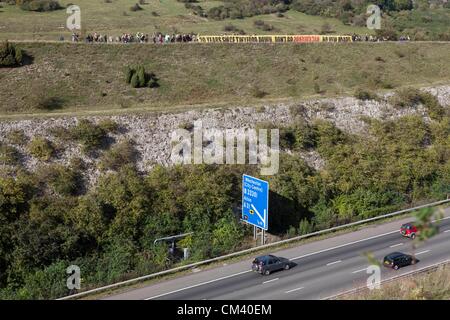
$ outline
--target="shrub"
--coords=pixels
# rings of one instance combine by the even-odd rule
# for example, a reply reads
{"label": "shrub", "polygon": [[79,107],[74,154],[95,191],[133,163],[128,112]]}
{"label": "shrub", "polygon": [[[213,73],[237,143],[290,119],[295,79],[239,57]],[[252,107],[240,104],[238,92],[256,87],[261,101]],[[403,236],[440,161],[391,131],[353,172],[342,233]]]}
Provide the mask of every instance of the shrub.
{"label": "shrub", "polygon": [[358,99],[361,100],[378,100],[378,98],[377,94],[371,91],[364,89],[358,88],[360,89],[357,89],[354,96]]}
{"label": "shrub", "polygon": [[119,131],[119,124],[116,122],[110,119],[104,119],[98,123],[98,126],[104,130],[105,132],[112,133],[118,133]]}
{"label": "shrub", "polygon": [[0,144],[0,164],[3,165],[14,165],[18,164],[19,160],[19,153],[16,148],[13,147],[5,144]]}
{"label": "shrub", "polygon": [[137,73],[134,73],[131,79],[131,86],[134,88],[138,88],[139,86],[139,79]]}
{"label": "shrub", "polygon": [[50,96],[50,97],[44,92],[39,92],[37,95],[35,102],[35,106],[37,109],[44,110],[54,110],[62,108],[64,104],[64,99],[61,98],[56,96]]}
{"label": "shrub", "polygon": [[421,103],[427,110],[430,117],[435,120],[440,120],[445,114],[445,110],[439,103],[436,97],[431,94],[427,92],[422,92],[421,90],[413,88],[405,88],[397,91],[394,96],[391,97],[390,102],[397,108],[414,107]]}
{"label": "shrub", "polygon": [[255,20],[254,23],[255,27],[264,31],[272,31],[276,28],[274,28],[273,25],[267,24],[263,21],[261,20]]}
{"label": "shrub", "polygon": [[411,88],[403,88],[398,90],[397,90],[394,95],[390,98],[390,102],[392,103],[394,107],[399,108],[410,107],[414,107],[418,105],[421,101],[421,92],[419,89]]}
{"label": "shrub", "polygon": [[32,11],[43,12],[52,11],[62,9],[62,6],[57,2],[59,1],[51,0],[17,0],[15,1],[19,3],[22,10]]}
{"label": "shrub", "polygon": [[43,137],[36,137],[28,144],[28,149],[31,155],[36,158],[43,161],[47,161],[53,156],[55,152],[55,148],[53,144],[48,140]]}
{"label": "shrub", "polygon": [[135,71],[133,70],[135,69],[133,69],[128,66],[125,72],[126,79],[126,83],[130,84],[131,82],[132,77]]}
{"label": "shrub", "polygon": [[302,219],[299,224],[298,233],[299,235],[303,235],[308,234],[312,232],[314,227],[313,226],[307,219]]}
{"label": "shrub", "polygon": [[10,43],[6,41],[0,44],[0,67],[12,67],[16,66],[21,65],[23,58],[23,53],[21,49],[16,47],[15,45]]}
{"label": "shrub", "polygon": [[59,139],[63,141],[71,141],[73,138],[70,130],[62,126],[56,126],[58,127],[53,127],[48,130],[49,134],[53,135],[54,137]]}
{"label": "shrub", "polygon": [[145,87],[146,83],[146,77],[145,70],[143,66],[139,66],[137,69],[137,75],[139,87]]}
{"label": "shrub", "polygon": [[109,150],[103,154],[100,164],[100,169],[114,170],[118,170],[125,165],[134,164],[136,157],[136,151],[133,144],[133,141],[125,140],[115,145]]}
{"label": "shrub", "polygon": [[23,130],[17,129],[18,130],[13,130],[8,133],[6,137],[9,142],[13,144],[19,145],[23,145],[26,144],[27,140],[27,138]]}
{"label": "shrub", "polygon": [[74,127],[71,131],[73,139],[81,143],[85,152],[88,152],[100,147],[106,137],[107,133],[104,129],[86,119],[81,119],[76,127]]}
{"label": "shrub", "polygon": [[127,67],[125,74],[126,82],[130,84],[134,88],[139,88],[148,87],[153,88],[159,86],[157,78],[154,73],[146,73],[144,65],[139,65],[133,68]]}
{"label": "shrub", "polygon": [[46,182],[50,185],[54,192],[64,196],[74,195],[80,190],[81,177],[80,173],[74,169],[57,164],[58,165],[51,165],[40,170],[40,176],[41,180]]}
{"label": "shrub", "polygon": [[426,92],[422,92],[421,95],[421,102],[427,109],[428,114],[431,119],[437,120],[441,120],[446,113],[445,108],[441,105],[436,97],[430,93]]}

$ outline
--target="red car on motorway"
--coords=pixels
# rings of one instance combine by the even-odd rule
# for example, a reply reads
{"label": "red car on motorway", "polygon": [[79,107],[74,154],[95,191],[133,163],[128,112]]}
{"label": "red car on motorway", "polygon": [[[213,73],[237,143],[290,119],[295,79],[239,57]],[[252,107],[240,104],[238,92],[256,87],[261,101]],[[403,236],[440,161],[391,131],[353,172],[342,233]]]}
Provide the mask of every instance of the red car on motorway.
{"label": "red car on motorway", "polygon": [[416,235],[420,232],[419,231],[416,226],[411,223],[406,223],[401,226],[400,233],[403,235],[401,236],[407,237],[413,239],[415,239]]}

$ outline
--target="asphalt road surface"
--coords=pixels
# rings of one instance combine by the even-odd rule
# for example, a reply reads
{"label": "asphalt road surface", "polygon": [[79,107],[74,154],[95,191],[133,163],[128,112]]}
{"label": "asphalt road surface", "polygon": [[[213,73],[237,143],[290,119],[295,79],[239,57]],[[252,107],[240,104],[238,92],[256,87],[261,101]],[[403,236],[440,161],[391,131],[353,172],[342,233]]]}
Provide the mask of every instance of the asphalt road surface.
{"label": "asphalt road surface", "polygon": [[370,251],[380,263],[384,256],[392,252],[414,253],[419,262],[415,265],[402,268],[397,271],[381,267],[381,279],[389,278],[450,259],[450,207],[445,212],[444,218],[438,222],[440,227],[439,234],[419,246],[414,252],[411,239],[401,237],[399,230],[402,223],[414,221],[409,218],[369,227],[353,232],[279,251],[268,253],[287,258],[296,264],[293,268],[273,273],[268,276],[263,276],[251,271],[251,259],[206,270],[193,270],[191,274],[107,297],[106,299],[144,299],[195,300],[228,299],[239,300],[250,299],[254,300],[275,299],[324,299],[347,290],[365,285],[369,276],[367,269],[369,263],[365,253]]}

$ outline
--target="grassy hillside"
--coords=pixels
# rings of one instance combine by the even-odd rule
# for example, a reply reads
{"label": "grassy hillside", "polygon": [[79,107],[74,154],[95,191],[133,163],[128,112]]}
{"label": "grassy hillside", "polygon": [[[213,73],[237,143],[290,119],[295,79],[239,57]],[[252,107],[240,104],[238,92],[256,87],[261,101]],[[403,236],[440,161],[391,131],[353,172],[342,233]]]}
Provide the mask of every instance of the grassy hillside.
{"label": "grassy hillside", "polygon": [[[145,45],[19,44],[34,60],[32,64],[12,69],[0,69],[0,113],[37,112],[53,112],[79,110],[105,110],[138,107],[151,109],[179,105],[206,103],[210,105],[225,102],[255,102],[263,99],[296,98],[314,95],[336,95],[354,92],[359,87],[374,89],[389,89],[407,85],[425,85],[437,82],[448,82],[450,71],[450,44],[440,43],[387,43],[383,44],[355,43],[354,44],[268,45],[222,45],[178,44],[162,46]],[[159,81],[160,88],[134,89],[125,82],[125,66],[143,63],[147,70],[155,73]]]}
{"label": "grassy hillside", "polygon": [[[192,10],[185,8],[185,4],[174,0],[147,1],[147,4],[141,6],[143,10],[135,12],[130,11],[130,7],[139,1],[133,0],[115,0],[110,3],[100,0],[80,0],[75,3],[81,8],[81,21],[83,29],[87,32],[98,32],[110,35],[119,35],[125,32],[143,32],[151,34],[156,31],[167,32],[192,32],[204,34],[219,34],[224,33],[224,26],[230,23],[249,34],[276,33],[301,33],[306,34],[320,32],[322,26],[326,23],[331,26],[331,30],[337,33],[349,33],[353,32],[368,33],[368,28],[347,26],[337,19],[309,15],[293,10],[286,12],[283,17],[279,17],[275,14],[264,15],[241,19],[227,19],[218,21],[194,15]],[[70,34],[65,28],[68,15],[64,9],[45,13],[23,11],[18,7],[3,3],[3,8],[0,8],[0,39],[33,39],[58,40],[61,34],[69,38]],[[271,31],[262,31],[254,25],[254,20],[263,20],[276,28]],[[221,1],[200,1],[194,5],[200,5],[204,10],[221,5]],[[74,1],[61,0],[59,4],[66,6]]]}

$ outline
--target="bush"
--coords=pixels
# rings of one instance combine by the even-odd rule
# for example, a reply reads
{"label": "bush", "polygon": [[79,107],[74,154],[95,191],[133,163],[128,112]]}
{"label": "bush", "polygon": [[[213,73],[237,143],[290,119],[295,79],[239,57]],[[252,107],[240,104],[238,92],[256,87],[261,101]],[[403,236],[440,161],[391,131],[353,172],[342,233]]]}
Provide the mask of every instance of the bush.
{"label": "bush", "polygon": [[32,11],[43,12],[52,11],[62,9],[62,6],[57,2],[59,1],[51,0],[17,0],[15,1],[19,3],[22,10]]}
{"label": "bush", "polygon": [[40,170],[41,180],[48,183],[52,187],[53,191],[63,196],[75,195],[79,191],[81,182],[81,176],[79,172],[74,169],[57,164],[49,166]]}
{"label": "bush", "polygon": [[134,88],[138,88],[139,86],[139,79],[137,73],[134,73],[131,79],[131,86]]}
{"label": "bush", "polygon": [[126,82],[130,84],[134,88],[141,88],[145,87],[154,88],[159,86],[157,78],[154,73],[146,73],[144,65],[139,65],[133,68],[128,66],[125,73]]}
{"label": "bush", "polygon": [[394,95],[390,98],[390,102],[392,103],[394,107],[399,108],[411,107],[415,107],[420,103],[422,98],[421,97],[422,93],[419,89],[411,88],[404,88],[397,90]]}
{"label": "bush", "polygon": [[143,66],[139,66],[137,69],[137,75],[139,87],[145,87],[146,85],[146,77],[145,70]]}
{"label": "bush", "polygon": [[8,133],[6,137],[8,141],[12,144],[19,145],[25,145],[27,141],[27,138],[23,130],[17,129],[18,130],[13,130]]}
{"label": "bush", "polygon": [[104,130],[105,132],[112,133],[118,133],[119,131],[119,124],[116,122],[110,119],[104,119],[98,123],[98,126]]}
{"label": "bush", "polygon": [[48,140],[42,137],[36,137],[28,144],[28,149],[31,155],[36,158],[43,161],[47,161],[53,156],[55,152],[55,148],[53,144]]}
{"label": "bush", "polygon": [[103,154],[100,164],[100,169],[114,170],[118,170],[125,165],[134,164],[136,159],[137,154],[132,141],[126,140],[115,145],[109,150]]}
{"label": "bush", "polygon": [[0,144],[0,165],[14,165],[18,164],[19,160],[19,154],[16,148],[9,146],[5,144]]}
{"label": "bush", "polygon": [[15,45],[10,43],[6,41],[0,44],[0,67],[12,67],[21,65],[23,58],[23,53],[21,49],[16,47]]}
{"label": "bush", "polygon": [[415,107],[419,104],[423,104],[427,111],[431,119],[438,120],[442,119],[445,114],[445,110],[439,103],[438,99],[430,93],[426,92],[422,92],[421,90],[413,88],[405,88],[397,91],[394,96],[391,97],[390,102],[397,108],[411,107]]}
{"label": "bush", "polygon": [[63,141],[69,141],[73,140],[72,134],[70,130],[68,128],[61,126],[56,126],[58,127],[53,127],[48,130],[48,133],[54,136],[54,137]]}
{"label": "bush", "polygon": [[255,20],[254,23],[255,27],[264,31],[273,31],[275,29],[273,25],[268,24],[261,20]]}
{"label": "bush", "polygon": [[100,147],[104,141],[106,137],[107,133],[104,129],[86,119],[81,119],[76,127],[74,127],[71,131],[72,138],[82,144],[84,151],[88,152]]}
{"label": "bush", "polygon": [[126,79],[126,83],[130,84],[131,82],[132,77],[134,73],[134,69],[133,69],[128,66],[125,72]]}
{"label": "bush", "polygon": [[313,225],[306,219],[302,219],[300,222],[298,230],[298,234],[301,235],[309,234],[309,233],[313,232]]}
{"label": "bush", "polygon": [[366,101],[367,100],[378,100],[379,98],[376,93],[373,92],[365,89],[361,89],[361,88],[356,90],[355,95],[354,95],[357,99]]}

